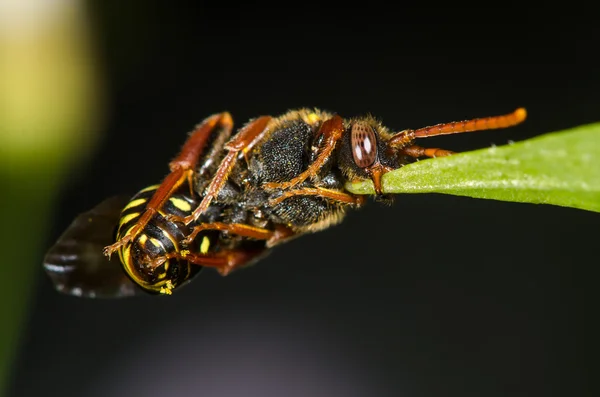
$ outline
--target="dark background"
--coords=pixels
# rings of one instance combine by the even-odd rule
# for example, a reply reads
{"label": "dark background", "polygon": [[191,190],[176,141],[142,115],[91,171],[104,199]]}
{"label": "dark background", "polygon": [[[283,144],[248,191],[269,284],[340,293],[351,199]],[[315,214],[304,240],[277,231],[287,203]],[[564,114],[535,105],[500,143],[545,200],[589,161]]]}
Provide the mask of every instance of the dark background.
{"label": "dark background", "polygon": [[[115,301],[84,300],[56,294],[40,267],[34,304],[13,376],[13,396],[383,396],[577,396],[590,394],[585,360],[590,341],[586,329],[599,297],[592,286],[597,276],[597,214],[568,208],[489,201],[438,195],[403,195],[390,208],[370,202],[366,209],[351,214],[342,225],[281,245],[256,267],[222,278],[209,270],[170,298],[148,297]],[[106,91],[105,136],[92,160],[72,173],[57,207],[54,226],[47,240],[49,247],[75,216],[111,194],[132,193],[161,179],[192,126],[211,113],[230,110],[238,125],[260,114],[278,115],[293,107],[316,106],[348,117],[371,112],[395,130],[475,117],[502,114],[524,105],[530,113],[525,125],[510,129],[430,139],[426,144],[461,151],[526,139],[539,134],[600,120],[600,76],[595,59],[599,33],[585,21],[585,9],[525,9],[519,4],[491,3],[486,9],[391,6],[368,2],[337,7],[299,3],[271,6],[218,7],[191,2],[94,2],[89,11]]]}

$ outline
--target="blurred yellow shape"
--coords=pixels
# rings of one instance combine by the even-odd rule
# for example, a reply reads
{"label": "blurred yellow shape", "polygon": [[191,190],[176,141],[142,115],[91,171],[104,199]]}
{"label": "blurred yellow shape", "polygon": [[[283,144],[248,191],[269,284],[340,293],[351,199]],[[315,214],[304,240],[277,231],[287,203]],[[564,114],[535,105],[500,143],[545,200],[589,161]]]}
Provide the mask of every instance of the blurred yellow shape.
{"label": "blurred yellow shape", "polygon": [[41,263],[48,225],[51,219],[57,194],[66,171],[91,152],[97,138],[101,98],[87,24],[81,2],[74,0],[0,0],[0,216],[3,226],[0,233],[0,249],[2,253],[0,264],[0,277],[3,287],[0,292],[0,397],[7,389],[7,382],[11,377],[15,354],[18,350],[22,327],[29,305],[34,276],[42,277]]}
{"label": "blurred yellow shape", "polygon": [[96,82],[92,52],[89,46],[90,38],[80,2],[69,0],[40,1],[32,0],[0,0],[0,154],[0,167],[22,165],[69,161],[69,156],[75,156],[74,160],[88,153],[95,142],[98,129],[92,122],[98,121],[97,105],[100,98]]}

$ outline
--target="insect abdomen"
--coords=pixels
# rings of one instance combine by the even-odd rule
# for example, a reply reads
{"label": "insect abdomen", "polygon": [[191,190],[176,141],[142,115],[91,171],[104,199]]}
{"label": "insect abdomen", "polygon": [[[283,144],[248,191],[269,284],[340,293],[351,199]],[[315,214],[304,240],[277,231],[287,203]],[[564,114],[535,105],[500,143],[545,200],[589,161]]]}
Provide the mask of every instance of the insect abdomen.
{"label": "insect abdomen", "polygon": [[[124,269],[131,279],[143,288],[151,292],[168,293],[174,288],[182,284],[200,271],[201,267],[190,263],[180,257],[181,251],[191,249],[180,242],[190,233],[194,225],[187,226],[167,220],[165,216],[170,215],[181,217],[189,215],[198,204],[196,198],[191,196],[182,189],[171,196],[141,231],[134,236],[131,242],[120,247],[118,253]],[[123,209],[117,230],[115,239],[119,240],[131,233],[136,223],[144,213],[147,205],[157,189],[157,185],[143,189],[137,193]],[[211,245],[210,236],[200,236],[198,240],[203,242],[203,249],[207,249]]]}

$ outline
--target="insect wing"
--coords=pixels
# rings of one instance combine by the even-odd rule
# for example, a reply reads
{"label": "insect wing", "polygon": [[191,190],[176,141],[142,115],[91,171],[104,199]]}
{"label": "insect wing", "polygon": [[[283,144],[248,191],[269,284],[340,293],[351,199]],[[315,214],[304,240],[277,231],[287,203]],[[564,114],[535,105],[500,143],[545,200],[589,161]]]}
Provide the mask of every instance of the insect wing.
{"label": "insect wing", "polygon": [[129,197],[118,196],[107,199],[89,211],[81,214],[75,219],[45,256],[43,266],[57,290],[63,293],[78,296],[92,298],[115,298],[138,295],[144,295],[143,291],[131,281],[123,270],[117,254],[110,259],[103,255],[103,248],[113,242],[115,228],[119,221],[121,209],[128,203]]}

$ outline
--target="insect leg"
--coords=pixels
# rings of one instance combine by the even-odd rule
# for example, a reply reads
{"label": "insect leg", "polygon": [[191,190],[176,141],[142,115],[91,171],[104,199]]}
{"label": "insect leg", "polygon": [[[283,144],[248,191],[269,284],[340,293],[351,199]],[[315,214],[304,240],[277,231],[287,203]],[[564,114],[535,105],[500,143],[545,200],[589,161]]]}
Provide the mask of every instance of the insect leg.
{"label": "insect leg", "polygon": [[271,230],[244,224],[236,223],[231,224],[219,222],[212,223],[206,223],[196,226],[188,237],[181,242],[189,245],[201,231],[210,230],[226,231],[239,236],[253,238],[259,240],[267,240],[267,247],[271,247],[282,240],[290,237],[294,235],[294,233],[290,228],[283,226],[277,226],[275,230]]}
{"label": "insect leg", "polygon": [[263,185],[266,189],[288,189],[301,183],[317,174],[321,169],[330,156],[343,133],[343,120],[339,115],[335,115],[330,119],[324,122],[321,127],[319,133],[325,136],[323,145],[320,149],[316,159],[310,164],[308,168],[299,175],[289,181],[283,182],[268,182]]}
{"label": "insect leg", "polygon": [[224,146],[228,152],[223,159],[220,164],[204,194],[203,199],[196,209],[187,217],[180,219],[176,217],[167,217],[171,220],[176,221],[181,221],[187,225],[197,220],[200,216],[209,206],[212,200],[216,197],[226,181],[237,160],[239,153],[246,155],[260,139],[265,131],[267,125],[271,118],[270,116],[262,116],[249,123]]}
{"label": "insect leg", "polygon": [[265,249],[261,249],[257,250],[226,250],[214,253],[200,254],[185,252],[179,254],[177,258],[185,260],[196,265],[215,268],[222,276],[226,276],[234,270],[245,265],[265,252]]}
{"label": "insect leg", "polygon": [[199,253],[195,253],[185,250],[178,252],[173,252],[163,256],[155,258],[148,265],[148,267],[158,267],[166,261],[171,259],[184,260],[199,266],[215,268],[222,276],[226,276],[234,270],[245,265],[265,252],[267,249],[258,249],[256,250],[225,250],[217,252],[203,254]]}
{"label": "insect leg", "polygon": [[286,191],[280,196],[270,200],[270,205],[275,205],[279,204],[288,198],[295,196],[316,196],[342,203],[360,206],[366,201],[364,196],[360,195],[352,195],[341,191],[322,188],[303,188],[299,189]]}
{"label": "insect leg", "polygon": [[203,223],[194,227],[193,231],[182,241],[182,243],[189,244],[195,239],[200,232],[207,230],[213,230],[226,231],[240,236],[253,238],[260,240],[267,240],[272,237],[273,231],[266,229],[244,224],[235,223],[231,224],[219,222],[215,222],[213,223]]}
{"label": "insect leg", "polygon": [[132,240],[146,225],[175,191],[186,181],[191,185],[193,176],[198,160],[205,149],[208,140],[212,132],[217,128],[222,128],[225,134],[230,134],[233,127],[233,122],[230,114],[226,112],[207,117],[190,135],[179,154],[169,165],[171,172],[163,181],[147,205],[144,213],[129,232],[122,238],[113,244],[104,248],[104,255],[109,256],[125,244]]}

